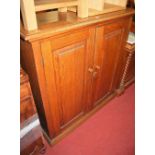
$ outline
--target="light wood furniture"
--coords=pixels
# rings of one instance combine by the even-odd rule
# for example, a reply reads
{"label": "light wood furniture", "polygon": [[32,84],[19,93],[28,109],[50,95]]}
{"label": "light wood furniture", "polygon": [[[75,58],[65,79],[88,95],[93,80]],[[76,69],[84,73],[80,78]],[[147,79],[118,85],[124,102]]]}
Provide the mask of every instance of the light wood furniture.
{"label": "light wood furniture", "polygon": [[84,18],[89,16],[93,16],[106,13],[117,11],[121,10],[126,8],[127,2],[127,0],[86,0],[81,2],[83,2],[83,4],[81,3],[79,3],[83,6],[85,6],[84,13],[83,11],[81,15],[81,11],[82,9],[75,7],[71,7],[67,9],[74,12],[77,12],[79,16],[79,17]]}
{"label": "light wood furniture", "polygon": [[101,11],[104,9],[104,2],[105,4],[104,0],[99,0],[97,1],[93,0],[89,0],[88,3],[88,8],[89,8]]}
{"label": "light wood furniture", "polygon": [[40,117],[42,127],[47,138],[51,144],[58,142],[63,137],[86,119],[105,104],[109,100],[116,95],[115,90],[119,89],[124,69],[124,64],[123,60],[124,54],[123,49],[126,43],[134,11],[131,9],[127,9],[118,12],[101,15],[87,18],[88,19],[80,19],[72,12],[63,13],[58,15],[58,20],[54,23],[42,24],[36,32],[28,32],[21,26],[21,62],[24,68],[29,74],[35,101]]}
{"label": "light wood furniture", "polygon": [[22,17],[25,29],[29,31],[36,30],[38,27],[37,16],[37,12],[49,10],[54,9],[58,9],[59,12],[67,12],[67,10],[77,12],[77,16],[81,18],[86,18],[84,17],[92,16],[109,12],[121,10],[126,8],[127,2],[127,0],[21,0],[21,9]]}
{"label": "light wood furniture", "polygon": [[32,94],[28,76],[21,67],[20,72],[20,154],[23,155],[30,155],[28,154],[34,155],[41,151],[42,152],[45,150],[43,141],[43,137],[41,132],[41,128],[39,122],[35,106],[34,101]]}
{"label": "light wood furniture", "polygon": [[21,10],[22,16],[23,21],[25,29],[30,30],[28,31],[34,30],[38,28],[36,14],[35,9],[34,0],[21,0],[20,3]]}

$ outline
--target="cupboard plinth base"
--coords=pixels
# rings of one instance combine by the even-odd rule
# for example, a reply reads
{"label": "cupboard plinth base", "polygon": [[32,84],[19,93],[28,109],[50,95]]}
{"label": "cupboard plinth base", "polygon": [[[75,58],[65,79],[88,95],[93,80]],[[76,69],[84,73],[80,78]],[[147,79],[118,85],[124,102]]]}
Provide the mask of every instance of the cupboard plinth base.
{"label": "cupboard plinth base", "polygon": [[104,106],[117,95],[116,94],[115,92],[111,94],[107,97],[108,98],[101,100],[103,101],[99,101],[101,102],[95,106],[97,107],[95,107],[90,111],[86,114],[84,115],[80,118],[74,123],[67,128],[59,134],[59,135],[52,139],[48,136],[46,132],[42,129],[43,130],[43,134],[45,138],[50,145],[51,146],[52,146],[58,143],[59,142],[65,137],[79,126],[85,121],[91,117],[92,115],[98,111]]}

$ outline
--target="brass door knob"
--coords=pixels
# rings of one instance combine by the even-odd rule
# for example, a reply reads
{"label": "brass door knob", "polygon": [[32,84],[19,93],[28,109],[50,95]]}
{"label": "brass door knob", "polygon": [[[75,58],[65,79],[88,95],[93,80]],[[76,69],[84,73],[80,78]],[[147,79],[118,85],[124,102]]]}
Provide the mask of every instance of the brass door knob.
{"label": "brass door knob", "polygon": [[93,68],[88,68],[88,70],[91,74],[92,73],[94,72]]}
{"label": "brass door knob", "polygon": [[100,70],[100,66],[96,65],[94,67],[95,70]]}
{"label": "brass door knob", "polygon": [[97,72],[95,72],[97,71],[93,72],[93,78],[96,78],[97,76]]}
{"label": "brass door knob", "polygon": [[98,70],[100,70],[100,66],[96,65],[92,68],[93,67],[88,68],[88,71],[92,74],[93,78],[96,78],[98,73]]}

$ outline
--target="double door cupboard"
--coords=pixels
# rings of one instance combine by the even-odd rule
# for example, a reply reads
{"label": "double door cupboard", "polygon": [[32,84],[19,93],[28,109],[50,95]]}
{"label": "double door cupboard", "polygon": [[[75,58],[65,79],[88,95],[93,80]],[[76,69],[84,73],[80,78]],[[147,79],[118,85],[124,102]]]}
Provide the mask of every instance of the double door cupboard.
{"label": "double door cupboard", "polygon": [[120,84],[123,73],[123,49],[125,45],[128,34],[130,28],[130,24],[132,19],[133,11],[127,14],[123,14],[117,18],[117,16],[112,20],[107,20],[74,29],[68,30],[65,32],[54,35],[50,35],[47,37],[40,37],[27,41],[21,36],[21,64],[29,74],[33,93],[40,118],[42,127],[46,136],[51,143],[54,143],[79,124],[98,106],[109,96],[115,92],[115,90],[119,89]]}

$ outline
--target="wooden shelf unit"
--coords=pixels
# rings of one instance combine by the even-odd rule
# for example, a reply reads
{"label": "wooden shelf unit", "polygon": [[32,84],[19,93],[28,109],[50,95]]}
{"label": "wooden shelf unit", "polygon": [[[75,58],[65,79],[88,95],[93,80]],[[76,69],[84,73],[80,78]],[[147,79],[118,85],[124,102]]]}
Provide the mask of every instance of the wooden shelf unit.
{"label": "wooden shelf unit", "polygon": [[35,0],[35,11],[37,11],[35,12],[42,11],[50,9],[61,8],[66,8],[70,6],[76,6],[78,5],[78,1],[76,0]]}
{"label": "wooden shelf unit", "polygon": [[127,0],[21,0],[21,10],[24,27],[26,30],[30,31],[38,29],[38,26],[36,14],[37,12],[55,9],[58,9],[59,12],[67,12],[67,10],[71,11],[76,12],[78,17],[83,18],[87,18],[85,17],[92,16],[107,13],[115,11],[118,11],[126,8],[127,2]]}
{"label": "wooden shelf unit", "polygon": [[[113,4],[108,3],[104,3],[104,9],[103,10],[99,10],[92,8],[88,8],[88,16],[93,16],[102,14],[107,13],[108,13],[121,10],[126,9],[126,7],[121,6]],[[73,12],[77,12],[77,8],[75,7],[69,7],[68,10]]]}
{"label": "wooden shelf unit", "polygon": [[92,16],[102,14],[111,12],[116,11],[120,11],[118,10],[126,9],[124,7],[112,4],[108,3],[105,3],[104,5],[104,9],[101,11],[93,9],[89,9],[89,14],[88,12],[89,16]]}

